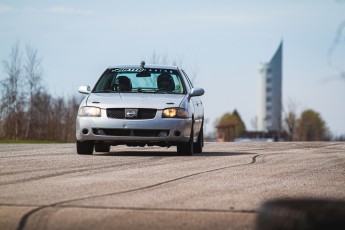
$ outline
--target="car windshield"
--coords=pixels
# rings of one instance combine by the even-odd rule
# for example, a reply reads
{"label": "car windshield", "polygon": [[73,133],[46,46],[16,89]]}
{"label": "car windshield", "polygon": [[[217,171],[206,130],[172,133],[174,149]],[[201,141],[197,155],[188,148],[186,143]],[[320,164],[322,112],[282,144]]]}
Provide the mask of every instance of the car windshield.
{"label": "car windshield", "polygon": [[177,94],[181,94],[185,93],[184,84],[183,86],[182,80],[177,70],[163,69],[149,68],[145,69],[121,68],[116,68],[112,69],[108,69],[101,77],[97,83],[93,90],[94,93],[113,92],[134,93],[158,93]]}

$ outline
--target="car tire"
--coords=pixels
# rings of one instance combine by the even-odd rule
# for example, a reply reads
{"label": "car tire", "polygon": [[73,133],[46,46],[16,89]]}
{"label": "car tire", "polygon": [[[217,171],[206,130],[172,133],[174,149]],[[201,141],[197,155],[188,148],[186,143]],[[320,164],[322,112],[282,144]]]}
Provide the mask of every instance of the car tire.
{"label": "car tire", "polygon": [[202,153],[202,150],[204,145],[203,130],[203,126],[201,126],[201,129],[199,133],[197,143],[194,143],[194,153]]}
{"label": "car tire", "polygon": [[76,143],[77,149],[77,153],[81,155],[91,155],[93,154],[94,144],[92,141],[86,141],[82,142],[78,141]]}
{"label": "car tire", "polygon": [[[192,125],[190,138],[188,142],[184,143],[181,143],[177,145],[177,153],[180,155],[193,155],[194,147],[193,138],[194,134],[193,133],[194,125],[193,125]],[[194,124],[194,122],[192,123]]]}
{"label": "car tire", "polygon": [[109,152],[110,150],[110,145],[104,144],[95,144],[95,152]]}

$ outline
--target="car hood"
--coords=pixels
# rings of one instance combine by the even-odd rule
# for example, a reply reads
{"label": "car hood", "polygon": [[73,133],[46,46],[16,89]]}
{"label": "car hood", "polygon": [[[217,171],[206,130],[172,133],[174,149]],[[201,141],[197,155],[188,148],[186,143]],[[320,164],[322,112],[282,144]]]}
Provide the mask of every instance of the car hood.
{"label": "car hood", "polygon": [[175,94],[160,94],[138,93],[91,93],[88,98],[86,102],[87,106],[96,106],[102,108],[145,108],[164,109],[170,107],[179,107],[183,99],[187,95]]}

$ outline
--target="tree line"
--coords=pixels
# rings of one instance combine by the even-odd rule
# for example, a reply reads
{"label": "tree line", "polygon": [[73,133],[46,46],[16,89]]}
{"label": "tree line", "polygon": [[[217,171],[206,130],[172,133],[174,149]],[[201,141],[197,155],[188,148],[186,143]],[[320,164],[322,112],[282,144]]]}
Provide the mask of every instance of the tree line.
{"label": "tree line", "polygon": [[23,50],[18,42],[11,49],[8,59],[3,61],[5,77],[1,77],[0,84],[0,139],[25,140],[44,140],[62,142],[70,142],[75,140],[75,120],[77,115],[80,98],[73,96],[68,98],[60,97],[54,97],[48,93],[47,89],[43,84],[43,71],[41,63],[42,59],[40,58],[37,49],[27,44]]}
{"label": "tree line", "polygon": [[320,114],[312,109],[308,109],[303,111],[299,118],[294,111],[289,111],[284,117],[283,123],[288,134],[289,141],[328,141],[332,139],[331,135],[326,125],[326,123],[323,119]]}
{"label": "tree line", "polygon": [[[295,105],[290,103],[289,107],[287,112],[283,111],[283,118],[282,122],[283,128],[280,133],[284,140],[289,141],[331,141],[329,140],[338,141],[345,141],[345,136],[333,136],[327,127],[326,123],[322,117],[321,114],[312,109],[307,109],[301,112],[299,116],[297,115]],[[257,132],[246,131],[245,126],[238,112],[235,110],[232,114],[228,113],[224,114],[220,119],[216,121],[215,126],[218,130],[217,134],[217,138],[223,139],[226,141],[233,141],[237,137],[250,137],[250,134],[257,134]]]}

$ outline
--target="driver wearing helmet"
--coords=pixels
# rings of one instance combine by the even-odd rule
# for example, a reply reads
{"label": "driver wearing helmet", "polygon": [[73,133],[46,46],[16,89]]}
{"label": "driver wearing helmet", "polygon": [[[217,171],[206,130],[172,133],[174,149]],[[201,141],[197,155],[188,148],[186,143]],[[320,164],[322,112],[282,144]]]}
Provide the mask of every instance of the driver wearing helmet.
{"label": "driver wearing helmet", "polygon": [[131,81],[128,77],[124,76],[118,76],[116,80],[117,86],[117,90],[121,92],[127,91],[131,91],[132,90],[132,86]]}
{"label": "driver wearing helmet", "polygon": [[167,73],[161,73],[157,78],[157,84],[158,90],[174,91],[175,90],[175,86],[174,81],[171,75]]}

